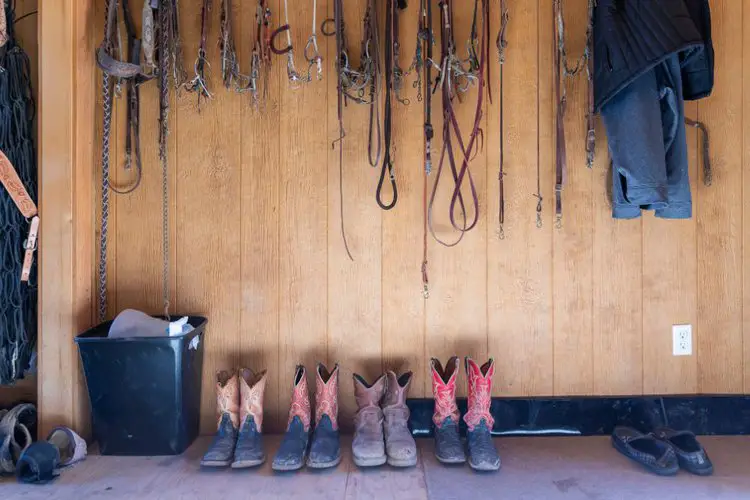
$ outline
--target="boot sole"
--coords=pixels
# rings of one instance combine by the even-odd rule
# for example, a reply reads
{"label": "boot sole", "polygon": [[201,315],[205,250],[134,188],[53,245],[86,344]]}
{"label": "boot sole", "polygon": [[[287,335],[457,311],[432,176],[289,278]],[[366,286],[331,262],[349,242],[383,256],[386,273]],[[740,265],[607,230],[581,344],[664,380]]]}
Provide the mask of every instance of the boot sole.
{"label": "boot sole", "polygon": [[305,466],[304,460],[301,464],[290,465],[272,464],[272,470],[279,472],[287,472],[296,471],[301,469]]}
{"label": "boot sole", "polygon": [[232,463],[231,466],[232,469],[241,469],[257,467],[265,463],[266,459],[265,456],[263,459],[257,460],[253,460],[237,461]]}
{"label": "boot sole", "polygon": [[370,457],[364,458],[358,457],[354,454],[353,459],[354,463],[359,467],[377,467],[386,464],[387,460],[386,454],[381,457]]}
{"label": "boot sole", "polygon": [[328,462],[313,462],[308,457],[307,465],[309,468],[316,469],[326,469],[335,467],[339,465],[343,457],[339,456],[335,460]]}
{"label": "boot sole", "polygon": [[466,457],[454,458],[443,458],[436,455],[436,459],[442,464],[447,465],[454,465],[465,464],[467,460]]}
{"label": "boot sole", "polygon": [[417,465],[417,457],[415,456],[414,458],[406,459],[401,459],[387,458],[387,464],[393,467],[402,468],[413,467]]}
{"label": "boot sole", "polygon": [[231,465],[232,464],[232,460],[219,461],[220,460],[208,460],[204,461],[201,461],[201,466],[203,467],[216,468],[223,467],[227,467]]}
{"label": "boot sole", "polygon": [[493,472],[497,471],[501,469],[501,462],[496,465],[490,464],[474,464],[470,462],[469,464],[471,469],[478,472]]}

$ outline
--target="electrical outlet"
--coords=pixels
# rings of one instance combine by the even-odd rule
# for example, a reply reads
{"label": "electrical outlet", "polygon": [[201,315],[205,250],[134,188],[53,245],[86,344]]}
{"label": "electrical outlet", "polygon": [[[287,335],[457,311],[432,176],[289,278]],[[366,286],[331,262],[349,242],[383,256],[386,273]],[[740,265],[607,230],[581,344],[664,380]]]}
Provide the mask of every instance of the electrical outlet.
{"label": "electrical outlet", "polygon": [[673,325],[673,356],[692,356],[692,327],[689,323],[685,325]]}

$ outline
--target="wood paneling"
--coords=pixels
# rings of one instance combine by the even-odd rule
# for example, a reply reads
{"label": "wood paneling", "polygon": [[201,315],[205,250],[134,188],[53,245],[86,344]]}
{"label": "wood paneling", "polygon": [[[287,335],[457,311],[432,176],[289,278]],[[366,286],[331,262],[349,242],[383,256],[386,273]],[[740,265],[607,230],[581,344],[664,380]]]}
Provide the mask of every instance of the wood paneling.
{"label": "wood paneling", "polygon": [[[255,111],[248,96],[228,92],[221,87],[217,47],[219,5],[214,8],[208,46],[215,98],[197,110],[194,95],[183,93],[173,101],[170,175],[173,246],[173,311],[209,316],[203,390],[204,433],[213,428],[213,371],[243,365],[270,370],[266,401],[268,428],[279,431],[284,426],[295,364],[304,363],[312,376],[316,361],[341,363],[341,416],[347,422],[355,411],[351,380],[353,371],[372,379],[386,368],[416,371],[412,396],[431,396],[426,370],[431,356],[495,356],[498,368],[494,394],[522,396],[604,394],[739,392],[748,388],[748,313],[742,309],[750,276],[743,266],[744,242],[750,241],[748,175],[742,175],[750,166],[750,130],[744,117],[749,113],[750,51],[742,20],[750,15],[750,2],[712,1],[717,55],[716,89],[711,99],[686,105],[688,115],[705,121],[711,130],[714,186],[704,188],[698,176],[698,139],[694,130],[688,130],[696,218],[688,221],[663,221],[648,215],[637,221],[613,221],[606,193],[608,158],[602,125],[594,169],[585,168],[585,77],[570,82],[566,126],[569,167],[562,225],[557,229],[554,216],[554,52],[552,0],[509,2],[511,13],[503,86],[506,135],[500,141],[500,70],[494,48],[500,1],[492,0],[492,103],[485,101],[483,113],[484,146],[471,165],[480,198],[480,224],[455,248],[444,248],[429,239],[430,299],[423,299],[421,285],[423,202],[423,115],[409,74],[404,89],[411,105],[394,104],[394,155],[400,202],[392,212],[382,212],[373,201],[379,171],[367,163],[368,108],[351,103],[344,110],[343,200],[346,230],[354,261],[347,258],[341,237],[339,175],[336,104],[335,39],[319,36],[326,71],[323,79],[295,89],[286,80],[286,58],[275,57],[267,105]],[[156,145],[156,95],[152,83],[143,88],[144,180],[139,192],[117,200],[112,226],[110,296],[116,309],[135,307],[160,312],[160,179]],[[254,2],[235,2],[235,29],[242,67],[246,71],[255,24]],[[583,51],[587,0],[565,0],[569,58]],[[306,70],[301,49],[309,36],[312,2],[302,2],[289,13],[298,70]],[[200,26],[200,0],[182,0],[186,67],[192,68]],[[344,2],[351,63],[357,66],[365,0]],[[497,236],[497,179],[500,147],[505,148],[507,211],[504,240]],[[401,64],[406,70],[413,55],[418,12],[412,3],[401,24]],[[694,324],[694,356],[672,357],[671,324]],[[435,227],[442,236],[449,236],[448,206],[451,181],[445,176],[435,207]],[[456,9],[456,41],[462,51],[470,28],[472,9]],[[465,134],[474,115],[475,88],[455,107]],[[435,151],[441,147],[442,112],[438,94],[434,101]],[[535,225],[537,167],[544,198],[541,229]],[[318,21],[333,14],[332,0],[318,0]],[[272,0],[276,25],[284,1]],[[98,42],[99,34],[87,40],[89,53]],[[733,69],[744,56],[743,76]]]}

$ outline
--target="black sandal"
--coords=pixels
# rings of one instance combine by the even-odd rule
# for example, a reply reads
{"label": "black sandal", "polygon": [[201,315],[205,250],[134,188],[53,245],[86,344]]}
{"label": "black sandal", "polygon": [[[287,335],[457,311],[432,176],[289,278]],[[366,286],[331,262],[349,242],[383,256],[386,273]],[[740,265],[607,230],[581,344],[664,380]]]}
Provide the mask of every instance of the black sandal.
{"label": "black sandal", "polygon": [[632,428],[626,427],[616,427],[612,436],[612,444],[615,449],[632,460],[640,464],[652,473],[662,476],[672,476],[677,474],[679,470],[679,465],[676,453],[672,446],[668,443],[660,440],[650,434],[644,434]]}

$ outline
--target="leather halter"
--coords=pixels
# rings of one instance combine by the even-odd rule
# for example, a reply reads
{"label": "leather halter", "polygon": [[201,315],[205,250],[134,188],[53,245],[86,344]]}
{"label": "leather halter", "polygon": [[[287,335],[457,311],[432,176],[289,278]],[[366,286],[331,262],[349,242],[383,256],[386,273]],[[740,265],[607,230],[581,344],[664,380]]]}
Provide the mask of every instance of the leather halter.
{"label": "leather halter", "polygon": [[26,218],[30,225],[28,235],[24,245],[25,254],[20,277],[20,282],[28,282],[30,275],[36,245],[40,221],[37,208],[10,161],[4,153],[0,150],[0,182],[5,188],[16,205],[20,213]]}

